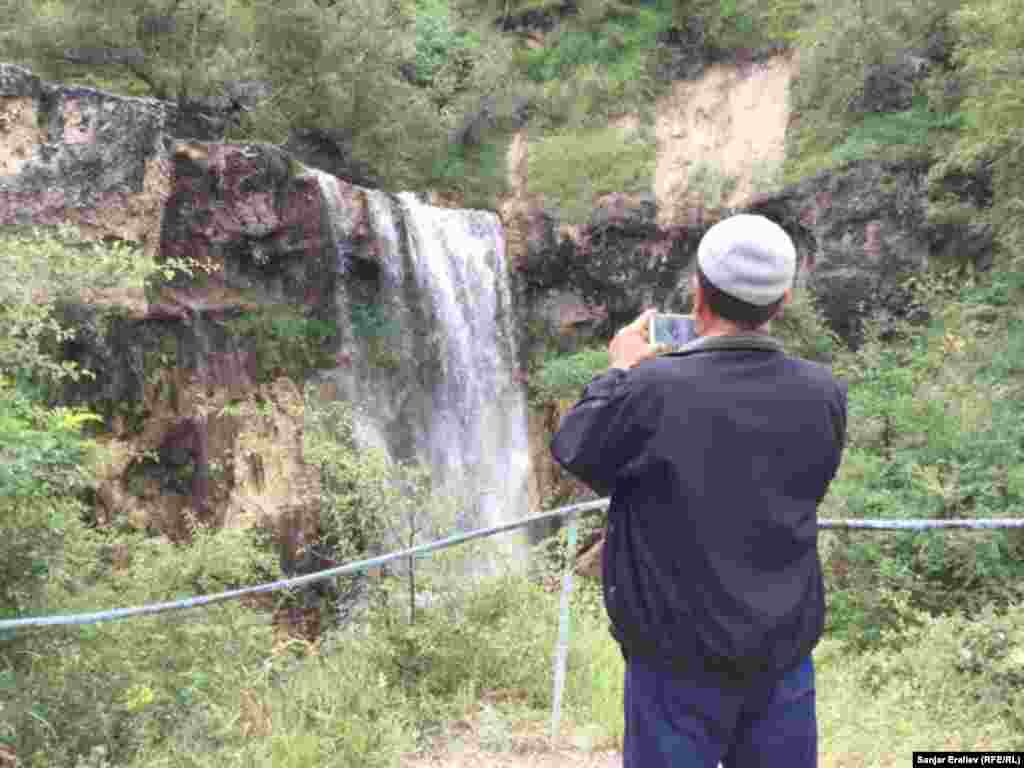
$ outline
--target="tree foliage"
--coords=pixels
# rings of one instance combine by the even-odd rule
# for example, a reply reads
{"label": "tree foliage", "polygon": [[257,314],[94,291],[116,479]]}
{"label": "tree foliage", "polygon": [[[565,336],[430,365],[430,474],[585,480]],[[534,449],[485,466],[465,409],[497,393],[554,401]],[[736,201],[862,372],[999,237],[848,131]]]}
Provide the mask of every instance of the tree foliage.
{"label": "tree foliage", "polygon": [[24,60],[46,76],[61,80],[90,75],[94,84],[125,85],[160,99],[182,101],[218,92],[227,80],[238,77],[247,64],[246,30],[250,10],[247,2],[227,0],[82,0],[73,4],[53,1],[24,4],[16,20],[21,34],[6,43],[15,60]]}
{"label": "tree foliage", "polygon": [[395,4],[357,0],[335,5],[320,4],[311,0],[257,1],[253,42],[258,69],[271,84],[272,96],[257,108],[249,128],[262,138],[283,142],[293,126],[341,133],[354,156],[366,159],[392,184],[406,185],[422,179],[423,149],[437,146],[442,129],[426,92],[404,78],[399,65],[412,58],[407,20]]}
{"label": "tree foliage", "polygon": [[970,210],[969,215],[992,225],[1000,235],[1005,249],[1017,259],[1024,248],[1024,96],[1018,86],[1024,76],[1024,30],[1020,22],[1024,4],[1016,0],[984,0],[964,5],[952,18],[959,40],[954,58],[965,93],[961,107],[967,119],[962,135],[953,152],[933,169],[933,179],[960,172],[984,176],[991,175],[994,198],[991,210]]}
{"label": "tree foliage", "polygon": [[[829,0],[820,4],[796,35],[801,67],[792,90],[793,111],[798,116],[787,137],[787,177],[796,179],[820,169],[888,151],[891,147],[910,148],[927,156],[932,148],[949,139],[943,132],[958,125],[945,104],[930,101],[927,72],[940,79],[946,75],[939,63],[925,55],[944,30],[951,13],[960,5],[961,0],[908,0],[896,3],[879,0]],[[942,57],[941,50],[928,55]]]}

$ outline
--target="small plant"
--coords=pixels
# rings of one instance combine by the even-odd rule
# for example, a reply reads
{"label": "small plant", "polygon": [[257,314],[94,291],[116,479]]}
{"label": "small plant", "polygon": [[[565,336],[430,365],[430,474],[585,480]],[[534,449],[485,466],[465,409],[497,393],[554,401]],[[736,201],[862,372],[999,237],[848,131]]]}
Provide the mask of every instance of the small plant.
{"label": "small plant", "polygon": [[529,380],[530,398],[534,403],[545,403],[578,396],[593,377],[607,369],[609,365],[609,356],[606,348],[585,349],[568,356],[556,356],[545,359]]}
{"label": "small plant", "polygon": [[651,189],[654,171],[655,142],[642,131],[627,132],[616,127],[605,127],[597,129],[567,130],[549,136],[529,147],[527,165],[527,185],[530,193],[541,195],[558,208],[570,221],[583,221],[592,211],[595,201],[602,195],[612,193],[647,193]]}
{"label": "small plant", "polygon": [[963,126],[963,117],[958,114],[939,114],[929,110],[926,100],[918,99],[912,109],[899,112],[866,115],[850,129],[845,140],[831,151],[831,164],[837,166],[875,156],[892,156],[896,153],[923,152],[926,156],[942,135],[949,135]]}
{"label": "small plant", "polygon": [[225,321],[225,325],[235,334],[253,347],[256,355],[259,377],[264,380],[283,373],[301,381],[312,369],[333,365],[333,345],[338,333],[336,323],[331,319],[327,319],[308,314],[287,305],[262,306],[250,313]]}
{"label": "small plant", "polygon": [[736,188],[738,182],[737,178],[727,174],[711,163],[701,160],[690,167],[686,187],[687,197],[702,206],[711,209],[722,208]]}

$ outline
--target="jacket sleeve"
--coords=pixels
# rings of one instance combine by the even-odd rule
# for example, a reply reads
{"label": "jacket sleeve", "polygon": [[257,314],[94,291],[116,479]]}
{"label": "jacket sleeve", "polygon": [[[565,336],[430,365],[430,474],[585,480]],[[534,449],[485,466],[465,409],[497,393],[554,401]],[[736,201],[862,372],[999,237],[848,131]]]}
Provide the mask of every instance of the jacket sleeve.
{"label": "jacket sleeve", "polygon": [[656,427],[659,402],[649,393],[645,394],[634,371],[612,370],[595,378],[585,389],[582,397],[564,417],[551,443],[551,453],[558,463],[601,495],[610,495],[622,470],[642,454]]}

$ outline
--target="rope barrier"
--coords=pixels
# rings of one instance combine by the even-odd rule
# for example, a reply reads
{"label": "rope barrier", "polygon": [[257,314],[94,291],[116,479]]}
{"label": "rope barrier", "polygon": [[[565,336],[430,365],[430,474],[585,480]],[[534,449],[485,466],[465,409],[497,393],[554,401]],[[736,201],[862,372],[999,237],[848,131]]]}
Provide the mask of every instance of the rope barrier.
{"label": "rope barrier", "polygon": [[398,560],[420,556],[483,538],[507,532],[536,523],[550,521],[590,511],[602,509],[608,504],[606,499],[569,506],[508,523],[452,536],[426,544],[314,573],[220,593],[136,607],[122,608],[82,614],[4,620],[0,620],[0,631],[36,627],[85,625],[193,608],[236,599],[249,595],[265,593],[304,586],[336,577],[356,574]]}
{"label": "rope barrier", "polygon": [[[605,509],[610,502],[607,498],[562,507],[512,522],[451,536],[429,543],[314,573],[220,593],[142,606],[113,609],[89,613],[0,620],[0,631],[53,626],[87,625],[204,606],[236,599],[246,596],[300,587],[341,576],[352,575],[398,560],[421,556],[476,540],[508,532],[534,524],[572,517]],[[906,531],[920,531],[940,529],[989,530],[1002,529],[1024,529],[1024,519],[898,520],[858,520],[819,520],[819,528],[827,530]]]}
{"label": "rope barrier", "polygon": [[[573,557],[577,544],[577,516],[605,509],[609,503],[608,498],[563,507],[508,523],[450,536],[436,541],[311,574],[214,594],[136,607],[122,608],[83,614],[0,620],[0,632],[36,627],[86,625],[193,608],[237,599],[244,596],[300,587],[337,577],[356,574],[398,560],[418,557],[475,540],[509,532],[532,524],[565,518],[569,520],[567,547],[569,557],[563,580],[560,600],[558,638],[555,651],[551,737],[556,740],[559,731],[569,645],[570,621],[570,600],[573,587]],[[819,520],[819,528],[827,530],[914,531],[960,529],[971,530],[1024,529],[1024,519],[977,519],[973,520]]]}
{"label": "rope barrier", "polygon": [[819,528],[835,530],[839,529],[864,530],[921,531],[947,529],[980,530],[1011,529],[1024,529],[1024,519],[1001,519],[909,520],[871,520],[865,519],[843,520],[819,520]]}

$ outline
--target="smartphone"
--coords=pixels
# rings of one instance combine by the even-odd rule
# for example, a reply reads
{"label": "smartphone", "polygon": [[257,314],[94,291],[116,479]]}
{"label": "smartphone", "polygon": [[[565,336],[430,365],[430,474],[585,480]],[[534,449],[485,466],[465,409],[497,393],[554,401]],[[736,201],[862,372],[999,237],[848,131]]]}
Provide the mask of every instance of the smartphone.
{"label": "smartphone", "polygon": [[693,317],[689,315],[662,313],[657,313],[652,316],[649,326],[649,343],[655,347],[666,345],[673,351],[697,338],[695,323]]}

